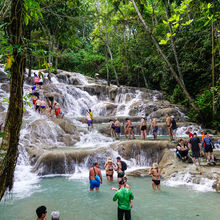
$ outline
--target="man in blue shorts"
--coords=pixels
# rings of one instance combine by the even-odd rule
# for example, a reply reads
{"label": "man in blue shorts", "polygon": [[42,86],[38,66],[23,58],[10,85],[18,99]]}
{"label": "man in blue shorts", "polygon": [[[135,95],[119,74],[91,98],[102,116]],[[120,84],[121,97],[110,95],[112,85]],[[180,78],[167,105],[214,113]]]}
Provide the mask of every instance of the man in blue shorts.
{"label": "man in blue shorts", "polygon": [[190,137],[189,143],[189,147],[192,151],[193,162],[195,166],[196,164],[196,159],[198,159],[199,167],[200,165],[200,155],[201,143],[199,138],[198,138],[196,133],[194,133],[194,135],[191,139]]}
{"label": "man in blue shorts", "polygon": [[91,168],[90,169],[89,173],[90,187],[90,191],[92,191],[94,190],[95,187],[97,192],[98,191],[99,191],[100,184],[102,184],[102,176],[100,168],[99,170],[99,166],[98,162],[95,162],[93,167]]}

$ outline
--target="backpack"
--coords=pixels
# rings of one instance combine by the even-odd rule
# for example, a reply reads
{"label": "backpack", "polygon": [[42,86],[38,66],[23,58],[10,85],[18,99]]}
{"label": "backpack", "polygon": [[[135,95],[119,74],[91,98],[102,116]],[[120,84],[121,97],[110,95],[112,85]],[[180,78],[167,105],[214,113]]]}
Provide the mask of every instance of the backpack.
{"label": "backpack", "polygon": [[128,170],[127,169],[127,164],[123,161],[121,161],[122,171]]}

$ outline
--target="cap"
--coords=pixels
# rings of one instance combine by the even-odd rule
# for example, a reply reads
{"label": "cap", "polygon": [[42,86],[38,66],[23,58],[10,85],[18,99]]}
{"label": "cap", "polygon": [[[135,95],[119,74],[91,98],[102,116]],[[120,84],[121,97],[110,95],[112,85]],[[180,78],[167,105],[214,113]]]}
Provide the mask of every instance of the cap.
{"label": "cap", "polygon": [[116,157],[116,159],[121,160],[121,157],[117,156],[119,157]]}
{"label": "cap", "polygon": [[174,118],[173,114],[171,117],[172,118]]}
{"label": "cap", "polygon": [[153,167],[154,169],[158,168],[158,164],[157,163],[153,163]]}
{"label": "cap", "polygon": [[51,219],[54,220],[59,220],[60,216],[60,212],[58,211],[52,211],[51,214]]}

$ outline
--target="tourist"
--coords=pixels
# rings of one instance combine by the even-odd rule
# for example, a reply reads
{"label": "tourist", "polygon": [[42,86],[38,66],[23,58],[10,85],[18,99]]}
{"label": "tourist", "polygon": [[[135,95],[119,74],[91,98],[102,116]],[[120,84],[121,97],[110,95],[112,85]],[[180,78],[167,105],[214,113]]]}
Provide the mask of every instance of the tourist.
{"label": "tourist", "polygon": [[168,133],[170,141],[172,141],[173,137],[172,132],[172,123],[171,122],[172,120],[168,113],[165,115],[166,119],[166,124],[168,131]]}
{"label": "tourist", "polygon": [[186,134],[188,134],[189,138],[190,141],[190,138],[194,137],[194,134],[192,132],[192,128],[191,127],[187,130]]}
{"label": "tourist", "polygon": [[86,117],[87,122],[88,126],[88,131],[90,131],[92,127],[91,128],[92,124],[92,120],[90,114],[87,114]]}
{"label": "tourist", "polygon": [[126,120],[123,122],[124,132],[124,133],[126,140],[128,138],[127,133],[128,135],[128,124]]}
{"label": "tourist", "polygon": [[37,86],[39,82],[39,78],[37,74],[35,72],[34,75],[34,84]]}
{"label": "tourist", "polygon": [[111,137],[115,137],[115,126],[114,121],[110,119],[109,123],[110,121],[110,123]]}
{"label": "tourist", "polygon": [[115,129],[116,139],[120,140],[118,139],[120,139],[120,134],[121,130],[120,127],[120,123],[118,119],[116,119],[115,124]]}
{"label": "tourist", "polygon": [[36,211],[37,216],[37,220],[46,220],[46,217],[47,211],[45,206],[41,206],[37,208]]}
{"label": "tourist", "polygon": [[[205,143],[203,143],[202,147],[203,153],[203,157],[204,155],[205,160],[207,160],[207,155],[205,151]],[[205,132],[202,131],[201,134],[202,134],[201,139],[202,142],[203,140],[203,139],[205,136]],[[207,132],[207,136],[210,137],[210,136]]]}
{"label": "tourist", "polygon": [[178,144],[176,148],[176,153],[179,158],[183,161],[186,161],[188,157],[188,149],[186,145],[185,144],[184,140],[182,139],[180,139]]}
{"label": "tourist", "polygon": [[52,97],[48,97],[46,98],[48,103],[49,109],[49,114],[48,114],[51,118],[52,114],[53,106],[54,97],[50,96]]}
{"label": "tourist", "polygon": [[172,117],[171,115],[172,120],[171,121],[172,127],[171,125],[172,131],[172,132],[174,140],[175,142],[177,140],[176,135],[177,127],[176,122],[173,115]]}
{"label": "tourist", "polygon": [[158,139],[157,138],[157,136],[158,128],[156,119],[151,116],[150,119],[151,117],[153,131],[154,140]]}
{"label": "tourist", "polygon": [[113,180],[114,169],[113,165],[115,164],[113,162],[110,158],[106,163],[105,167],[106,173],[106,177],[109,182],[112,182]]}
{"label": "tourist", "polygon": [[152,186],[154,193],[157,187],[158,190],[160,190],[160,175],[161,171],[160,168],[159,168],[157,163],[153,163],[153,168],[150,168],[149,173],[149,175],[152,175]]}
{"label": "tourist", "polygon": [[94,190],[95,187],[97,192],[98,191],[99,191],[100,184],[102,184],[102,177],[101,170],[99,168],[99,163],[97,162],[95,162],[92,168],[91,167],[89,173],[90,187],[90,191],[92,191]]}
{"label": "tourist", "polygon": [[41,114],[45,113],[46,109],[46,102],[43,100],[41,100],[40,113]]}
{"label": "tourist", "polygon": [[52,211],[51,214],[51,220],[60,220],[60,212],[58,211]]}
{"label": "tourist", "polygon": [[41,100],[39,99],[38,98],[36,102],[35,105],[36,103],[35,107],[35,111],[38,111],[40,114],[41,104]]}
{"label": "tourist", "polygon": [[40,89],[43,84],[43,76],[42,72],[38,72],[38,76],[39,80],[38,83]]}
{"label": "tourist", "polygon": [[121,159],[118,155],[117,159],[116,157],[117,161],[116,166],[114,166],[115,171],[117,171],[118,175],[118,182],[120,182],[124,176],[125,175],[125,171],[127,168],[127,164],[123,161],[121,161]]}
{"label": "tourist", "polygon": [[126,120],[128,124],[127,128],[128,126],[128,140],[132,139],[131,138],[131,134],[133,137],[133,139],[135,139],[134,132],[133,133],[133,128],[134,128],[130,119],[127,118]]}
{"label": "tourist", "polygon": [[192,137],[189,141],[189,147],[192,151],[193,162],[195,166],[196,164],[196,158],[198,161],[199,167],[200,165],[200,153],[201,143],[199,138],[198,138],[196,133],[194,133],[194,137]]}
{"label": "tourist", "polygon": [[60,116],[61,107],[59,103],[55,101],[54,103],[54,107],[56,118],[59,118]]}
{"label": "tourist", "polygon": [[37,98],[38,100],[37,96],[33,96],[32,98],[32,102],[34,106],[34,110],[35,109]]}
{"label": "tourist", "polygon": [[89,109],[88,113],[89,113],[91,120],[91,126],[93,129],[93,113],[91,109]]}
{"label": "tourist", "polygon": [[205,145],[205,151],[207,155],[207,163],[212,162],[214,162],[213,145],[214,147],[214,145],[210,136],[209,137],[206,131],[205,133],[205,137],[203,138],[202,145],[202,147],[204,143]]}
{"label": "tourist", "polygon": [[[124,184],[125,188],[127,188],[131,190],[131,188],[127,183],[127,178],[125,175],[122,179],[123,182],[124,180]],[[119,184],[119,188],[111,187],[111,190],[116,191],[118,191],[120,189],[120,185]]]}
{"label": "tourist", "polygon": [[121,181],[119,182],[120,188],[115,194],[113,198],[113,201],[117,201],[118,199],[118,220],[123,220],[124,214],[125,216],[125,220],[130,220],[131,218],[131,209],[133,205],[130,204],[132,204],[131,202],[134,198],[133,193],[127,188],[125,188],[124,181]]}
{"label": "tourist", "polygon": [[147,125],[146,118],[144,117],[142,117],[141,120],[140,128],[141,132],[141,136],[144,140],[147,136]]}

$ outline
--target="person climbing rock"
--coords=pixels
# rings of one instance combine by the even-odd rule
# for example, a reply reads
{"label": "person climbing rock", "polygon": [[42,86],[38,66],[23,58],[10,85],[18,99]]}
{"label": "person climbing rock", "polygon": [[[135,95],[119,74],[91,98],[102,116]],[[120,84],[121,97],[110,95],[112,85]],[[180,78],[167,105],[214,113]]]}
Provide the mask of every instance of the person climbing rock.
{"label": "person climbing rock", "polygon": [[109,123],[110,121],[110,125],[111,137],[115,137],[115,125],[114,121],[110,119]]}
{"label": "person climbing rock", "polygon": [[120,127],[120,123],[118,119],[116,119],[115,124],[115,129],[116,139],[118,139],[119,141],[120,137],[121,129]]}
{"label": "person climbing rock", "polygon": [[97,162],[96,161],[91,169],[90,167],[89,175],[90,187],[90,191],[92,191],[94,190],[95,187],[97,192],[98,191],[99,191],[100,184],[102,184],[102,177],[101,170],[99,168],[99,163]]}
{"label": "person climbing rock", "polygon": [[45,209],[48,209],[44,206],[41,206],[37,208],[36,211],[37,216],[37,220],[46,220],[47,210]]}
{"label": "person climbing rock", "polygon": [[121,161],[121,157],[118,156],[117,159],[116,157],[117,161],[116,166],[114,166],[114,170],[117,171],[118,175],[118,182],[120,182],[124,176],[125,175],[125,171],[127,168],[127,164],[123,161]]}
{"label": "person climbing rock", "polygon": [[140,125],[141,137],[144,139],[146,139],[147,135],[147,124],[146,119],[147,118],[143,117],[142,116]]}
{"label": "person climbing rock", "polygon": [[56,118],[59,118],[60,116],[61,107],[59,103],[55,101],[54,103],[54,107]]}
{"label": "person climbing rock", "polygon": [[131,134],[133,137],[133,139],[135,139],[134,132],[133,133],[133,128],[134,128],[130,119],[128,117],[126,120],[128,124],[128,140],[132,139],[131,138]]}
{"label": "person climbing rock", "polygon": [[34,75],[34,83],[36,86],[39,82],[39,78],[37,74],[35,72]]}
{"label": "person climbing rock", "polygon": [[35,111],[36,111],[40,113],[41,105],[41,100],[39,99],[37,99],[35,105],[36,103],[35,107]]}
{"label": "person climbing rock", "polygon": [[150,168],[149,173],[149,175],[152,175],[152,186],[154,193],[157,187],[158,190],[160,190],[160,175],[161,171],[157,163],[153,163],[153,168]]}
{"label": "person climbing rock", "polygon": [[131,209],[133,206],[131,202],[134,198],[133,193],[127,188],[125,188],[125,184],[123,180],[119,182],[120,188],[115,194],[113,198],[113,201],[117,201],[118,199],[118,220],[123,220],[123,219],[125,215],[125,220],[130,220],[131,218]]}
{"label": "person climbing rock", "polygon": [[158,128],[156,119],[151,116],[150,119],[151,117],[152,125],[154,140],[158,139],[157,138],[157,136]]}
{"label": "person climbing rock", "polygon": [[88,130],[89,132],[92,128],[92,120],[90,114],[87,114],[85,118],[86,118],[88,126]]}
{"label": "person climbing rock", "polygon": [[198,163],[200,167],[200,162],[201,162],[200,158],[200,154],[201,144],[200,140],[197,136],[197,133],[194,133],[194,137],[193,137],[189,140],[189,144],[188,144],[190,149],[192,150],[192,154],[193,160],[194,165],[196,165],[196,160],[198,160]]}
{"label": "person climbing rock", "polygon": [[165,115],[166,119],[166,124],[168,131],[168,133],[170,141],[172,141],[173,137],[172,132],[172,123],[171,122],[172,120],[168,113]]}
{"label": "person climbing rock", "polygon": [[38,76],[39,80],[38,82],[39,88],[41,88],[43,84],[43,76],[42,72],[38,72]]}
{"label": "person climbing rock", "polygon": [[91,120],[91,126],[93,129],[93,113],[91,109],[89,109],[88,113],[89,113]]}
{"label": "person climbing rock", "polygon": [[43,100],[41,100],[40,113],[40,114],[44,114],[46,110],[46,102]]}
{"label": "person climbing rock", "polygon": [[176,120],[175,122],[174,116],[171,116],[172,120],[171,121],[172,126],[171,127],[174,141],[178,140],[177,139],[176,137],[177,127]]}

